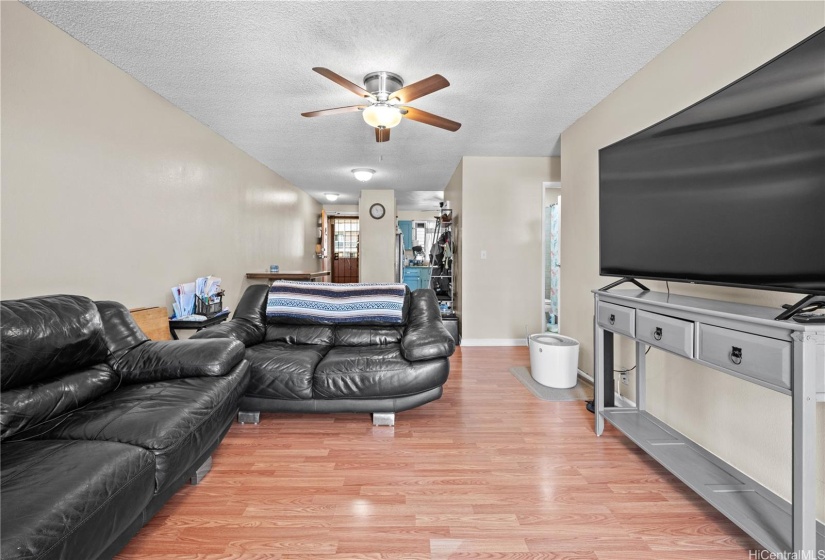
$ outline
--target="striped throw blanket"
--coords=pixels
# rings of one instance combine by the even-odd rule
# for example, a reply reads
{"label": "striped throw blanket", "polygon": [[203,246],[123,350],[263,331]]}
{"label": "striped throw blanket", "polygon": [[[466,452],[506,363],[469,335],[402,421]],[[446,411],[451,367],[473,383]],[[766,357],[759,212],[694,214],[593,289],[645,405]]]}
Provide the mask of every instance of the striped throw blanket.
{"label": "striped throw blanket", "polygon": [[327,324],[404,324],[403,310],[406,290],[405,283],[370,283],[340,284],[312,282],[277,281],[272,284],[268,296],[266,312],[267,316],[280,322],[307,322]]}

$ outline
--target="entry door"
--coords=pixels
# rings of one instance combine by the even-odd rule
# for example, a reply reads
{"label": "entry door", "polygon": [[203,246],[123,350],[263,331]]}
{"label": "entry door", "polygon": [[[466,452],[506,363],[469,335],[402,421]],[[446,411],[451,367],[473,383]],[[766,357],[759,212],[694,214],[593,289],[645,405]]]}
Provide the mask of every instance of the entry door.
{"label": "entry door", "polygon": [[359,279],[359,264],[360,224],[357,217],[331,217],[330,222],[330,233],[332,241],[333,258],[332,263],[332,283],[357,283]]}

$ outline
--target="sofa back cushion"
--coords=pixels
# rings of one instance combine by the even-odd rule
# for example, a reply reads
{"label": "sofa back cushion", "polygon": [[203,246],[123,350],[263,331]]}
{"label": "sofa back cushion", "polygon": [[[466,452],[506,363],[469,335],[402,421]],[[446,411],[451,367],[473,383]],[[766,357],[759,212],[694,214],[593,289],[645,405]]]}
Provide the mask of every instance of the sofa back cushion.
{"label": "sofa back cushion", "polygon": [[108,365],[102,363],[42,382],[6,390],[0,393],[0,441],[17,435],[28,438],[47,432],[53,421],[117,388],[119,377]]}
{"label": "sofa back cushion", "polygon": [[376,326],[337,326],[335,332],[334,346],[368,346],[392,344],[396,344],[400,342],[404,332],[404,327]]}
{"label": "sofa back cushion", "polygon": [[[128,309],[120,303],[111,301],[97,301],[95,303],[101,318],[104,339],[112,358],[117,359],[133,348],[150,340],[137,324]],[[168,322],[166,326],[168,331]]]}
{"label": "sofa back cushion", "polygon": [[2,372],[0,379],[0,391],[30,385],[104,362],[108,355],[101,319],[97,307],[90,299],[81,296],[57,295],[0,302],[0,365]]}
{"label": "sofa back cushion", "polygon": [[409,288],[403,283],[342,284],[303,282],[277,281],[270,287],[266,308],[267,324],[314,324],[337,325],[402,325],[406,322],[409,305]]}
{"label": "sofa back cushion", "polygon": [[233,319],[245,320],[263,332],[266,320],[266,310],[269,287],[264,284],[253,284],[248,287],[238,303],[235,311],[233,314]]}
{"label": "sofa back cushion", "polygon": [[270,324],[266,329],[265,342],[284,342],[288,344],[303,344],[326,345],[332,345],[334,337],[333,332],[334,327],[323,325],[305,325],[297,324],[293,325],[285,324]]}

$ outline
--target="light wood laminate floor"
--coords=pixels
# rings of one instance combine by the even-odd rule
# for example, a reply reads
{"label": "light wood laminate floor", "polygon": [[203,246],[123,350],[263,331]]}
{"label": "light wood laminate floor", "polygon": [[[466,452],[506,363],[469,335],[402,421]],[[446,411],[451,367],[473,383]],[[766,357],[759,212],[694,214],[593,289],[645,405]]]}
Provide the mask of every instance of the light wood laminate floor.
{"label": "light wood laminate floor", "polygon": [[532,559],[746,559],[758,545],[610,426],[600,439],[593,434],[593,417],[580,402],[546,402],[536,399],[507,371],[512,365],[529,365],[527,348],[460,348],[452,359],[452,371],[441,400],[397,415],[395,428],[373,427],[368,414],[262,414],[261,425],[234,425],[214,456],[213,469],[199,486],[185,486],[123,550],[118,559],[262,560],[267,559],[428,559],[493,558]]}

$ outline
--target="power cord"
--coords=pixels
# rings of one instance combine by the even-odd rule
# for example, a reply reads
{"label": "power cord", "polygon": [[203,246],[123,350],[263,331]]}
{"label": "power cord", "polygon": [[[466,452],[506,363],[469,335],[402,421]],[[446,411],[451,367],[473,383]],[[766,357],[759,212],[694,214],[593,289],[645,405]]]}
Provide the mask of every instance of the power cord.
{"label": "power cord", "polygon": [[[613,369],[614,373],[619,373],[623,374],[624,373],[628,373],[635,370],[637,366],[633,366],[632,368],[628,369],[616,370],[614,370]],[[652,347],[648,345],[648,347],[646,351],[645,352],[645,356],[648,354]]]}
{"label": "power cord", "polygon": [[[586,400],[586,410],[592,413],[595,413],[595,404],[594,400]],[[632,368],[619,370],[613,370],[614,373],[618,373],[622,374],[631,372],[637,368],[637,366],[633,366]],[[648,354],[652,347],[649,344],[645,352],[645,356]]]}

